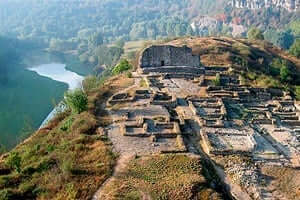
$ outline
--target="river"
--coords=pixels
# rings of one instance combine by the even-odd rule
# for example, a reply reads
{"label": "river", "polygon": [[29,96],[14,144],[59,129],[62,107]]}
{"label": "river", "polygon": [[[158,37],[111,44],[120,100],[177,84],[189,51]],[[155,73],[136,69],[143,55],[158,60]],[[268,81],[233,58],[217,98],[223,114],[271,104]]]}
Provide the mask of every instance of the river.
{"label": "river", "polygon": [[81,87],[81,83],[84,78],[74,72],[69,71],[65,69],[66,65],[65,64],[57,63],[52,63],[48,64],[44,64],[36,66],[27,69],[37,72],[40,76],[42,76],[47,77],[57,81],[67,83],[69,87],[70,91],[71,90]]}
{"label": "river", "polygon": [[[65,83],[69,84],[68,85],[69,90],[74,90],[72,89],[80,88],[84,77],[77,74],[66,69],[66,65],[65,64],[57,63],[51,63],[49,64],[43,64],[35,66],[28,68],[28,70],[33,71],[37,73],[41,76],[47,77],[53,80]],[[58,104],[48,115],[44,121],[42,123],[40,127],[44,126],[54,115],[62,109],[62,104]]]}

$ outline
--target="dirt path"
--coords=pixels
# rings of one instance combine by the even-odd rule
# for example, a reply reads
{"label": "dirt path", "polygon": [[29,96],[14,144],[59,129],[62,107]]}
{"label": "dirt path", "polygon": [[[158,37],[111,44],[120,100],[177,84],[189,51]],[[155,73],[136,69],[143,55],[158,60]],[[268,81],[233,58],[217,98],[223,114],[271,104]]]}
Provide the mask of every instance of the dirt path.
{"label": "dirt path", "polygon": [[[92,198],[92,200],[96,200],[107,199],[105,198],[108,194],[109,197],[109,194],[105,193],[105,188],[109,185],[115,180],[116,180],[116,177],[123,173],[125,171],[128,164],[135,156],[136,155],[133,151],[132,153],[126,152],[118,152],[120,153],[120,157],[119,157],[113,170],[113,172],[112,176],[105,181],[94,195]],[[140,82],[140,78],[135,78],[135,81],[133,85],[122,90],[117,93],[120,93],[125,92],[137,86]],[[106,106],[106,103],[104,103],[102,104],[101,105],[104,110]],[[108,113],[110,114],[110,112],[108,109]],[[114,124],[111,125],[114,126]]]}
{"label": "dirt path", "polygon": [[121,154],[114,168],[113,174],[110,178],[105,181],[99,189],[94,195],[92,199],[92,200],[96,200],[107,199],[104,197],[109,196],[109,193],[103,193],[105,192],[105,188],[109,185],[115,180],[116,180],[116,177],[120,175],[125,171],[127,166],[131,159],[132,160],[134,158],[135,154],[131,154],[127,153],[125,154]]}

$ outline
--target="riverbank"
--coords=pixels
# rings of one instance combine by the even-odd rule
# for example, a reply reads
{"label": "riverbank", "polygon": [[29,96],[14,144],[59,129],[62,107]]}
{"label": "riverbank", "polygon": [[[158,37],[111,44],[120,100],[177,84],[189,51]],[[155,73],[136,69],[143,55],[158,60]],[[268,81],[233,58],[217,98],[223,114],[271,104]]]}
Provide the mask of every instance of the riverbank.
{"label": "riverbank", "polygon": [[[62,64],[62,60],[59,56],[42,51],[41,50],[28,52],[24,55],[19,65],[15,67],[9,75],[8,81],[4,84],[0,84],[1,93],[0,94],[0,132],[0,146],[10,149],[27,137],[35,130],[39,128],[42,123],[48,118],[54,108],[63,98],[64,93],[69,88],[73,89],[80,85],[76,83],[83,81],[83,77],[69,69],[72,68],[72,62]],[[48,74],[46,69],[51,67],[52,62],[52,68],[54,63],[58,64],[59,67],[53,68],[52,73]],[[36,69],[37,66],[42,66],[42,68]],[[68,58],[72,61],[72,56]],[[63,80],[68,80],[67,83]],[[60,71],[61,68],[65,69]],[[67,66],[69,66],[68,71]]]}
{"label": "riverbank", "polygon": [[1,132],[0,139],[0,144],[4,145],[7,148],[11,148],[38,127],[53,108],[54,103],[62,100],[64,92],[68,89],[67,84],[55,81],[49,78],[40,76],[35,72],[30,71],[20,67],[11,74],[10,73],[9,80],[4,84],[0,85],[1,94],[0,92],[0,128]]}

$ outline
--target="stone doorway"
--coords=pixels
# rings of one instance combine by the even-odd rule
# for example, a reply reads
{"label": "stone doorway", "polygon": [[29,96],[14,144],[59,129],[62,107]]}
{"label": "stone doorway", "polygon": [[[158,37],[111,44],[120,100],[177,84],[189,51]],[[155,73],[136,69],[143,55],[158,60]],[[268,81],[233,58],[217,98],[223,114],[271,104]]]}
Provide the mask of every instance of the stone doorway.
{"label": "stone doorway", "polygon": [[165,61],[163,59],[161,62],[161,66],[165,66]]}

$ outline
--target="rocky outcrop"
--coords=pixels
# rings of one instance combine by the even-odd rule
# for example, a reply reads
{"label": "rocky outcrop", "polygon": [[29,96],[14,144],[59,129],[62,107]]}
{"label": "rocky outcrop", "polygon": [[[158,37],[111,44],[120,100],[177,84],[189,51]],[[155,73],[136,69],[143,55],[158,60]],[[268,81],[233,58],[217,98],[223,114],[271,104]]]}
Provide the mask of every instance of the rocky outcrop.
{"label": "rocky outcrop", "polygon": [[255,9],[273,7],[277,7],[284,8],[290,11],[295,11],[299,9],[300,7],[300,0],[232,0],[232,6],[238,8],[242,8]]}

